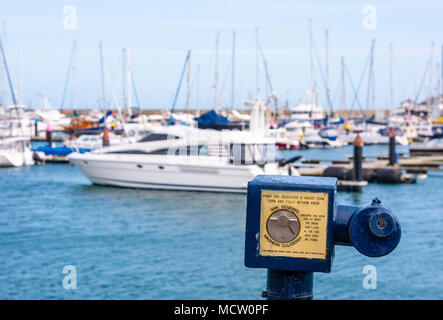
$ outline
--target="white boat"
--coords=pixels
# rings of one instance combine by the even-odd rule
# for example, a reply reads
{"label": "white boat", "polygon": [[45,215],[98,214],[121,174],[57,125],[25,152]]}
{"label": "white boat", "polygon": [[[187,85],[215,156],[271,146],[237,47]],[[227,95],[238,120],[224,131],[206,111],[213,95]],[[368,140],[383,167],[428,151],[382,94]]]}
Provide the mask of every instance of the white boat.
{"label": "white boat", "polygon": [[[76,149],[85,149],[94,150],[98,149],[103,148],[103,133],[98,134],[88,134],[80,135],[78,138],[66,141],[64,144],[66,147]],[[120,145],[126,143],[131,143],[136,142],[137,138],[133,137],[126,137],[119,135],[114,134],[109,132],[109,145],[112,146]]]}
{"label": "white boat", "polygon": [[305,144],[310,148],[341,148],[344,144],[340,138],[338,138],[338,134],[335,129],[329,128],[317,130],[315,129],[307,130],[303,137],[301,141]]}
{"label": "white boat", "polygon": [[275,150],[275,140],[255,137],[251,132],[244,131],[240,132],[215,132],[211,130],[199,130],[191,127],[175,126],[156,128],[141,142],[102,149],[89,153],[73,153],[68,156],[69,160],[84,173],[87,178],[95,184],[137,188],[156,189],[210,191],[219,192],[237,192],[244,193],[247,189],[247,183],[257,175],[266,174],[298,175],[298,171],[289,163],[282,161],[276,161]]}
{"label": "white boat", "polygon": [[[349,144],[353,144],[358,132],[363,141],[365,145],[375,145],[380,144],[385,145],[389,144],[389,131],[387,127],[379,125],[363,125],[361,126],[355,126],[351,132],[342,132],[340,135],[340,139],[345,143]],[[396,131],[396,144],[404,145],[408,145],[409,143],[407,136],[400,129]]]}
{"label": "white boat", "polygon": [[409,150],[411,155],[418,156],[443,155],[443,140],[439,139],[433,139],[428,142],[422,143],[414,143],[411,145]]}
{"label": "white boat", "polygon": [[321,106],[317,105],[309,104],[299,104],[291,110],[292,114],[292,118],[300,120],[307,120],[311,121],[322,120],[326,117],[324,110]]}
{"label": "white boat", "polygon": [[29,147],[30,142],[28,137],[13,137],[9,138],[0,139],[0,167],[18,167],[32,165],[34,164],[32,152]]}
{"label": "white boat", "polygon": [[301,148],[300,141],[299,141],[302,134],[296,136],[289,134],[286,128],[285,127],[281,127],[279,128],[273,128],[268,130],[267,135],[268,137],[273,138],[275,139],[277,148],[283,150],[288,150],[299,149]]}

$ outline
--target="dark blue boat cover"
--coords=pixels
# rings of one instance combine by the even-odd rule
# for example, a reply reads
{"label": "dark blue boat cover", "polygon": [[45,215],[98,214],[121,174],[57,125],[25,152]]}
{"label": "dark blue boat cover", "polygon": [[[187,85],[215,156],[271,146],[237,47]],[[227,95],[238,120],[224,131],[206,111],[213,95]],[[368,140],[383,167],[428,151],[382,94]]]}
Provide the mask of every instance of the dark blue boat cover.
{"label": "dark blue boat cover", "polygon": [[216,124],[221,125],[225,125],[229,122],[227,118],[223,116],[218,114],[213,110],[203,114],[199,117],[193,119],[197,121],[199,125],[211,125]]}

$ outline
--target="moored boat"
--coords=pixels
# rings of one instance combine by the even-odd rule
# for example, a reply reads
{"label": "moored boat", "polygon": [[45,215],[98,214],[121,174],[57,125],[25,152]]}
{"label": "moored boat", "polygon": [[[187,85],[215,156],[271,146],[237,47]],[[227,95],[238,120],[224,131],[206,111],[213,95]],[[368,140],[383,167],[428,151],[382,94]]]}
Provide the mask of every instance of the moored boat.
{"label": "moored boat", "polygon": [[114,147],[105,148],[89,153],[73,153],[68,156],[69,160],[84,173],[87,178],[95,184],[151,189],[188,190],[223,192],[246,192],[248,181],[259,174],[269,174],[298,175],[298,171],[292,167],[291,163],[277,158],[275,152],[275,140],[269,139],[258,139],[249,132],[228,132],[218,133],[208,130],[200,130],[187,127],[172,126],[159,128],[140,142]]}

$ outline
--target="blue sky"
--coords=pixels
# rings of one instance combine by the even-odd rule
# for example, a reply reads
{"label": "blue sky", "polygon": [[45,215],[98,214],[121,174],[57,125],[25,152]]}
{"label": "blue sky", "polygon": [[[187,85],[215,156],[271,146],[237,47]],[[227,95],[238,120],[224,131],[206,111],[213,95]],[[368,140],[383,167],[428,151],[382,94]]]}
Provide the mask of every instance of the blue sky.
{"label": "blue sky", "polygon": [[[260,40],[266,57],[274,88],[281,100],[288,99],[292,106],[302,99],[309,87],[309,19],[312,19],[313,34],[321,63],[324,64],[324,30],[329,29],[329,51],[331,94],[335,108],[341,104],[337,90],[340,77],[340,57],[343,55],[354,82],[358,81],[368,54],[372,37],[376,37],[375,64],[376,108],[387,108],[389,103],[389,43],[393,41],[394,55],[394,104],[416,94],[430,54],[431,42],[435,43],[434,58],[434,88],[437,82],[436,62],[440,60],[440,48],[443,42],[443,0],[413,1],[297,1],[262,0],[212,1],[189,0],[185,1],[127,1],[0,0],[0,21],[4,22],[5,37],[4,41],[14,82],[18,81],[18,58],[19,38],[23,44],[23,99],[26,104],[40,105],[40,95],[46,94],[54,107],[60,106],[72,43],[75,38],[78,44],[77,68],[77,108],[96,107],[101,93],[98,43],[102,41],[105,53],[104,58],[117,98],[121,101],[121,48],[130,48],[136,85],[141,104],[146,108],[170,108],[187,50],[191,50],[191,77],[193,84],[191,92],[191,109],[197,103],[196,70],[200,66],[200,81],[199,100],[202,108],[214,107],[214,63],[215,33],[220,32],[219,82],[221,106],[229,106],[231,99],[231,76],[230,72],[232,32],[236,32],[237,42],[235,103],[237,107],[243,106],[245,100],[256,92],[255,47],[254,29],[258,27]],[[70,4],[76,8],[77,30],[66,30],[63,25],[66,18],[62,8]],[[375,30],[365,29],[363,8],[369,4],[375,6],[377,13]],[[324,89],[316,60],[315,75],[321,105],[326,106]],[[185,84],[177,104],[178,109],[185,106]],[[261,94],[265,98],[263,66],[260,70]],[[363,104],[366,100],[366,83],[364,83],[359,97]],[[346,88],[348,105],[352,99],[352,90],[349,83]],[[69,90],[65,106],[70,107],[71,97]],[[107,101],[113,100],[107,86]]]}

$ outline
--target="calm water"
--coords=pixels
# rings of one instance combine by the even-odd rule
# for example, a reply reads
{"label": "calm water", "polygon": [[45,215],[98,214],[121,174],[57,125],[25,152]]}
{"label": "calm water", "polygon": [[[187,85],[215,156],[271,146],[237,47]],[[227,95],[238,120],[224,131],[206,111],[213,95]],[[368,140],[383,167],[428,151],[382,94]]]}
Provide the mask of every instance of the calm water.
{"label": "calm water", "polygon": [[[46,165],[27,168],[0,170],[0,299],[258,299],[266,284],[266,270],[245,269],[243,261],[246,196],[242,195],[189,192],[155,191],[93,186],[75,167],[60,165]],[[370,184],[361,194],[339,193],[339,201],[343,204],[364,204],[377,195],[398,214],[402,227],[402,240],[394,253],[382,258],[366,258],[351,247],[337,247],[332,273],[315,275],[314,291],[316,299],[443,299],[443,193],[442,188],[443,174],[433,173],[428,178],[415,184],[389,185]],[[362,289],[363,267],[369,264],[376,266],[378,279],[376,291]],[[62,286],[64,265],[74,265],[77,270],[77,290],[65,290]],[[352,147],[337,150],[308,150],[302,152],[307,158],[329,158],[351,153]],[[366,147],[365,154],[378,154],[387,147]]]}

